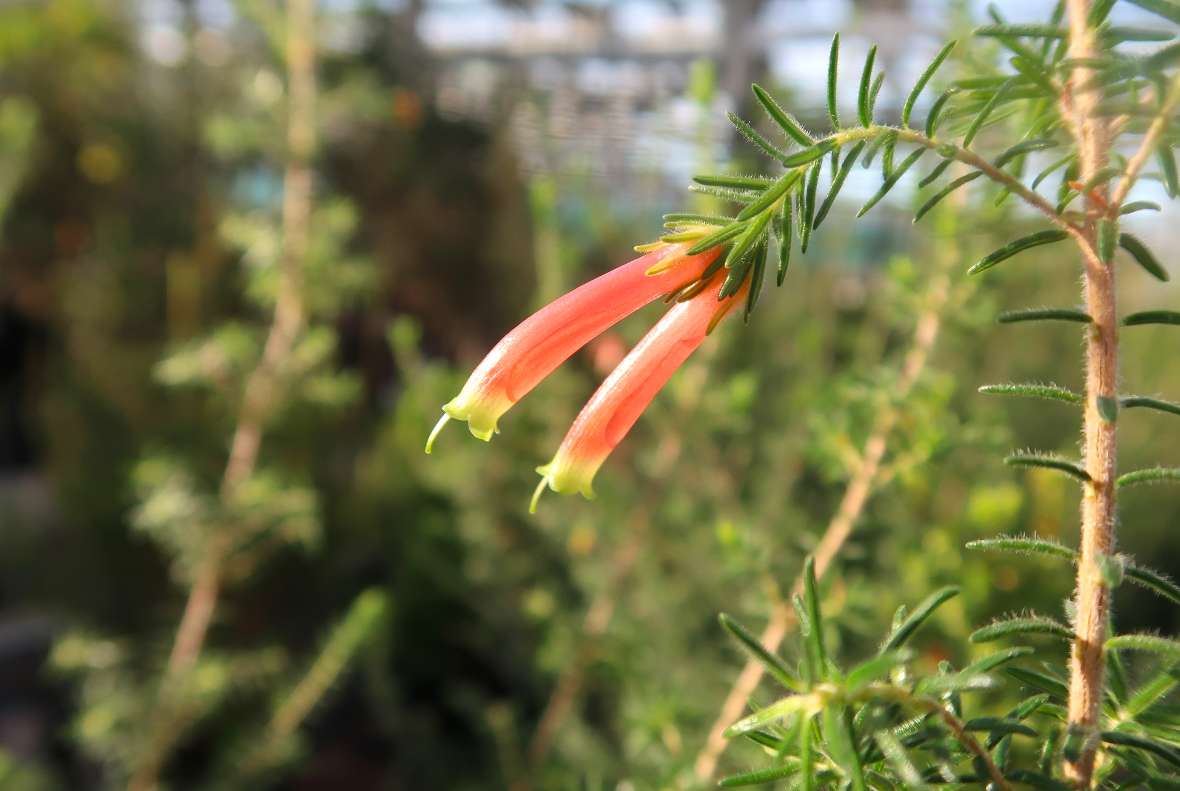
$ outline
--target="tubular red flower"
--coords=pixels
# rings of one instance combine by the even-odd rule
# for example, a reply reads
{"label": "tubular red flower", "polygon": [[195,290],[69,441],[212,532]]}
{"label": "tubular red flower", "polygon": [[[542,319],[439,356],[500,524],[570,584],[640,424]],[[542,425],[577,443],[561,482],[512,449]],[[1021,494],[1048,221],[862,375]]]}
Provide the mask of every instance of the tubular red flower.
{"label": "tubular red flower", "polygon": [[694,256],[684,255],[691,243],[666,244],[582,285],[534,313],[507,334],[478,365],[458,395],[443,407],[444,414],[427,440],[426,453],[430,452],[434,438],[449,419],[466,421],[472,434],[486,441],[496,432],[498,419],[514,404],[577,350],[614,324],[655,299],[699,278],[721,252],[716,248]]}
{"label": "tubular red flower", "polygon": [[543,476],[533,496],[529,512],[535,512],[537,502],[546,485],[556,493],[580,492],[587,498],[593,497],[592,480],[598,469],[631,428],[658,392],[685,361],[701,344],[715,325],[747,293],[749,281],[734,295],[719,303],[716,296],[715,281],[689,299],[673,306],[630,352],[600,386],[575,419],[552,461],[537,470]]}

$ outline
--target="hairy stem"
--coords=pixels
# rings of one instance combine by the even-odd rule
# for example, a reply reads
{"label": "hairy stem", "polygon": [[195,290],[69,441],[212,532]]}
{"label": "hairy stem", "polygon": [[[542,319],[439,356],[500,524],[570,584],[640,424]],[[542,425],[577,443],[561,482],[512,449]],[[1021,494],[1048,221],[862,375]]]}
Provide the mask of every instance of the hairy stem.
{"label": "hairy stem", "polygon": [[[872,430],[862,449],[860,460],[847,486],[835,513],[824,532],[814,554],[816,576],[821,579],[851,534],[877,482],[888,443],[900,415],[895,401],[882,406],[875,418]],[[706,782],[713,777],[720,757],[728,742],[725,736],[725,729],[739,717],[764,674],[764,666],[756,660],[750,659],[727,694],[706,740],[694,763],[694,773],[699,781]],[[935,276],[930,288],[927,305],[917,322],[911,348],[907,353],[897,391],[897,402],[903,401],[912,390],[925,368],[941,328],[943,311],[949,299],[950,285],[949,275],[944,269]],[[774,653],[796,623],[796,617],[789,598],[776,603],[767,624],[759,638],[762,645]],[[792,584],[791,595],[802,594],[804,580],[801,573]]]}
{"label": "hairy stem", "polygon": [[[304,321],[302,268],[307,252],[312,203],[312,161],[315,145],[315,0],[290,0],[287,11],[286,61],[289,93],[286,164],[282,208],[282,250],[280,255],[278,292],[273,316],[260,361],[246,380],[241,406],[221,484],[220,497],[228,505],[239,487],[252,475],[256,467],[265,423],[272,413],[281,390],[279,382]],[[157,775],[180,735],[177,719],[187,719],[192,713],[181,715],[171,693],[184,682],[183,675],[195,665],[201,653],[218,604],[224,563],[234,543],[233,526],[226,524],[210,537],[204,556],[198,566],[176,632],[154,718],[159,728],[128,787],[141,791],[157,787]]]}
{"label": "hairy stem", "polygon": [[[1103,418],[1099,405],[1102,398],[1117,404],[1118,347],[1115,272],[1095,255],[1096,219],[1108,210],[1103,188],[1086,195],[1087,221],[1083,227],[1084,299],[1092,322],[1086,328],[1086,401],[1084,415],[1085,466],[1090,478],[1085,484],[1081,512],[1080,555],[1077,572],[1075,632],[1070,661],[1069,727],[1081,738],[1082,747],[1075,760],[1066,763],[1067,777],[1079,787],[1089,787],[1094,770],[1105,664],[1104,647],[1110,604],[1110,592],[1101,572],[1103,560],[1114,550],[1115,536],[1117,457],[1116,420]],[[1079,153],[1080,181],[1085,182],[1108,164],[1109,129],[1097,112],[1098,92],[1072,90],[1090,78],[1090,69],[1075,67],[1062,100],[1062,112],[1070,118]],[[1094,31],[1087,24],[1090,0],[1069,0],[1067,6],[1070,34],[1069,57],[1082,62],[1095,56]]]}

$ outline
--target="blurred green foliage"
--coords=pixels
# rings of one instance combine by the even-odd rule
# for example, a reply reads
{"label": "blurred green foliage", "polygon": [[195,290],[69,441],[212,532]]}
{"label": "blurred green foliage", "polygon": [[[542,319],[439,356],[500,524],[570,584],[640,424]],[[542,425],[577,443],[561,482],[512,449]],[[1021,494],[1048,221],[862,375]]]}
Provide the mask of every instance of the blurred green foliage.
{"label": "blurred green foliage", "polygon": [[[842,234],[821,234],[747,327],[727,326],[680,372],[601,473],[596,502],[551,497],[533,519],[525,513],[536,465],[547,458],[621,346],[639,337],[658,307],[632,319],[560,370],[508,416],[491,447],[452,431],[425,457],[424,436],[481,354],[534,303],[630,256],[629,245],[653,237],[663,205],[635,212],[607,187],[574,172],[521,174],[505,130],[442,117],[394,51],[406,33],[391,13],[365,5],[357,14],[360,43],[322,50],[316,195],[304,290],[311,323],[294,350],[281,406],[267,425],[259,471],[227,503],[217,493],[243,382],[256,363],[276,289],[285,91],[274,20],[243,20],[225,32],[226,60],[152,63],[137,45],[140,22],[125,4],[58,0],[0,8],[0,310],[29,327],[12,399],[33,450],[10,477],[35,476],[42,498],[0,488],[0,583],[6,628],[22,614],[44,615],[56,636],[50,664],[11,683],[36,686],[53,728],[37,744],[0,753],[0,785],[21,789],[111,787],[168,739],[161,774],[171,787],[430,788],[695,788],[691,765],[743,657],[715,622],[720,610],[760,626],[774,591],[787,588],[833,514],[877,410],[891,399],[935,266],[959,272],[1027,219],[1010,205],[968,204],[971,224],[946,219],[911,231],[908,213],[883,206]],[[1074,272],[1048,254],[1030,256],[993,283],[955,287],[932,361],[900,409],[880,485],[821,592],[829,647],[844,657],[868,657],[897,607],[950,582],[963,588],[915,637],[916,664],[928,672],[983,655],[966,637],[996,615],[1033,608],[1060,615],[1073,580],[1045,561],[962,553],[963,542],[1004,532],[1034,532],[1073,543],[1077,517],[1071,484],[1041,471],[1012,471],[997,460],[1015,444],[1070,452],[1078,430],[1069,407],[978,396],[980,384],[1048,378],[1076,389],[1079,354],[1075,331],[991,326],[997,308],[1074,302]],[[159,725],[160,674],[191,578],[210,535],[226,524],[244,526],[209,649],[183,683],[166,689],[169,721]],[[1147,486],[1124,498],[1122,540],[1128,551],[1178,573],[1175,493]],[[1180,393],[1168,328],[1127,330],[1124,369],[1143,393]],[[1163,414],[1142,413],[1123,419],[1126,468],[1175,455]],[[583,680],[544,757],[530,765],[529,746],[557,679],[580,664]],[[1174,609],[1131,590],[1116,615],[1123,629],[1175,628]],[[705,118],[716,80],[705,64],[693,68],[692,94]],[[762,759],[755,747],[734,745],[723,766],[738,770]],[[603,629],[587,634],[587,608],[604,599],[614,605]],[[210,32],[183,2],[189,44]],[[856,207],[839,202],[828,224],[848,223]],[[1126,276],[1129,310],[1139,305],[1136,272]],[[704,121],[697,155],[711,157]]]}

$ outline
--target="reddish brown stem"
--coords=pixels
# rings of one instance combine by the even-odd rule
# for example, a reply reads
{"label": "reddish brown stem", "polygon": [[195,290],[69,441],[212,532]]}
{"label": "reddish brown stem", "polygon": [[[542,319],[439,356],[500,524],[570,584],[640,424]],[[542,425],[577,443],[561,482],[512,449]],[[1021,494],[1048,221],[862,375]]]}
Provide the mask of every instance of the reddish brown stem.
{"label": "reddish brown stem", "polygon": [[[1086,401],[1084,415],[1085,467],[1090,479],[1085,485],[1081,509],[1080,554],[1077,572],[1075,635],[1070,660],[1069,726],[1083,741],[1077,760],[1066,763],[1066,775],[1077,787],[1089,788],[1094,770],[1105,664],[1104,648],[1111,594],[1102,574],[1102,563],[1115,547],[1117,432],[1113,411],[1118,395],[1118,334],[1115,271],[1095,255],[1096,221],[1109,210],[1105,186],[1085,196],[1088,220],[1082,230],[1088,243],[1081,245],[1084,268],[1084,298],[1092,323],[1086,329]],[[1063,112],[1070,121],[1079,152],[1079,180],[1087,182],[1108,163],[1110,128],[1097,112],[1100,92],[1076,89],[1092,75],[1088,68],[1074,68],[1062,100]],[[1095,56],[1094,31],[1088,26],[1089,0],[1069,0],[1070,57],[1084,63]]]}

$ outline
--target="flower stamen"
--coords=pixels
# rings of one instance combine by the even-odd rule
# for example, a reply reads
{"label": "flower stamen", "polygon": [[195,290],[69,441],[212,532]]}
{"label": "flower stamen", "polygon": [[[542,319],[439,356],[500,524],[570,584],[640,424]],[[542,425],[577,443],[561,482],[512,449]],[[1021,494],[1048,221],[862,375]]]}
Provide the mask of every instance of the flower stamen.
{"label": "flower stamen", "polygon": [[425,454],[432,454],[432,448],[436,438],[441,432],[443,428],[451,419],[451,415],[444,413],[435,425],[429,435],[425,445]]}

